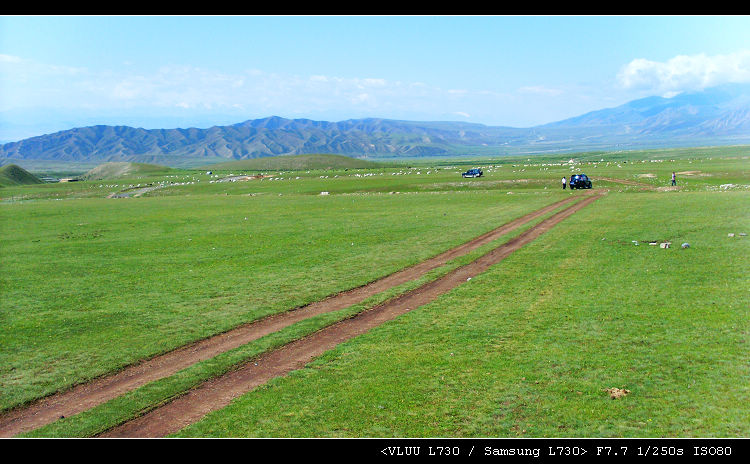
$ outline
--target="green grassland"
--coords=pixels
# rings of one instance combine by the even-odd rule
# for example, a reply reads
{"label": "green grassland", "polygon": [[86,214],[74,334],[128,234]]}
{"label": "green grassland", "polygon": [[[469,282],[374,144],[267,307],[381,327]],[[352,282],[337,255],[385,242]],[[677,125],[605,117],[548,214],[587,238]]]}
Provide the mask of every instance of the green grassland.
{"label": "green grassland", "polygon": [[12,164],[11,164],[0,167],[0,187],[39,184],[44,183],[40,179],[19,166]]}
{"label": "green grassland", "polygon": [[3,205],[2,320],[7,329],[2,335],[2,408],[10,407],[197,339],[203,338],[265,315],[293,308],[368,282],[425,259],[562,197],[560,193],[509,196],[502,192],[347,195],[247,195],[236,185],[232,195],[209,193],[122,199],[82,198],[75,201],[42,200]]}
{"label": "green grassland", "polygon": [[[744,406],[748,400],[748,237],[735,235],[750,230],[748,150],[731,147],[610,156],[598,153],[554,157],[406,165],[363,169],[263,170],[267,178],[221,183],[223,177],[244,173],[179,170],[118,179],[4,188],[0,194],[1,291],[0,410],[7,409],[262,316],[293,308],[363,284],[434,255],[530,211],[579,192],[561,191],[560,177],[582,171],[590,176],[635,181],[653,189],[597,180],[594,187],[610,193],[488,271],[434,302],[338,347],[307,368],[258,389],[183,431],[180,436],[742,436],[749,433]],[[344,316],[333,315],[264,340],[103,405],[93,420],[47,431],[54,436],[85,435],[148,408],[241,360]],[[158,186],[136,198],[106,198],[141,185]],[[459,173],[473,166],[484,168],[483,179],[462,179]],[[629,388],[629,396],[611,401],[603,388]],[[648,246],[647,240],[672,240],[671,249]],[[678,171],[678,190],[669,189],[669,175]]]}
{"label": "green grassland", "polygon": [[[432,303],[338,347],[309,366],[243,396],[228,407],[183,430],[178,436],[477,437],[652,437],[746,436],[750,430],[746,413],[750,323],[747,270],[749,242],[728,238],[727,232],[750,229],[749,215],[736,215],[738,204],[748,205],[748,192],[718,194],[708,203],[701,192],[681,195],[650,193],[632,197],[621,194],[610,194],[488,271]],[[677,245],[669,249],[631,243],[659,238]],[[613,387],[628,389],[630,394],[615,401],[603,390]],[[690,249],[679,248],[681,242],[690,242]],[[727,218],[718,225],[712,218]]]}

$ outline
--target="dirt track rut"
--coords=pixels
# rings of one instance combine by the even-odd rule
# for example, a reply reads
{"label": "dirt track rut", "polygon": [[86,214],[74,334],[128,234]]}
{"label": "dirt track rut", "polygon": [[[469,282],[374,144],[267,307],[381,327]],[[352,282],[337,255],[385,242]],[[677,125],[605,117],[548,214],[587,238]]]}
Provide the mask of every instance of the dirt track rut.
{"label": "dirt track rut", "polygon": [[290,343],[276,350],[269,352],[233,371],[209,381],[168,403],[140,417],[104,433],[100,437],[162,437],[175,432],[199,420],[210,412],[225,407],[235,398],[265,383],[271,379],[303,367],[316,357],[345,341],[362,334],[383,323],[428,303],[499,262],[512,253],[541,235],[563,220],[602,196],[594,194],[544,220],[535,226],[472,262],[420,287],[348,319],[336,323],[309,336]]}
{"label": "dirt track rut", "polygon": [[[58,419],[62,416],[68,417],[92,408],[152,381],[164,378],[196,363],[245,344],[307,318],[348,307],[391,288],[413,280],[446,263],[502,236],[527,223],[581,198],[572,197],[552,204],[528,214],[432,258],[368,284],[330,297],[315,303],[240,326],[227,332],[202,340],[167,353],[128,367],[115,374],[100,378],[39,400],[26,407],[10,411],[0,416],[0,437],[9,437],[41,427]],[[281,373],[290,371],[287,364],[280,363]]]}

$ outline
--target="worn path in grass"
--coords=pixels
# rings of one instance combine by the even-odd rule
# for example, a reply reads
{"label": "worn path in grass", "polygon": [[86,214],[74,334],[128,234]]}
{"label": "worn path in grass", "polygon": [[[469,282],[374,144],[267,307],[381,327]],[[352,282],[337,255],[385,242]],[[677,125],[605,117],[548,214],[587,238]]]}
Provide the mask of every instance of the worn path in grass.
{"label": "worn path in grass", "polygon": [[164,437],[196,422],[210,412],[225,407],[235,398],[277,377],[301,368],[318,356],[340,344],[400,315],[424,305],[486,270],[523,246],[534,240],[557,224],[602,196],[604,193],[586,195],[584,199],[565,209],[556,213],[502,245],[494,249],[471,263],[395,298],[284,346],[266,353],[235,370],[209,381],[168,403],[104,433],[100,437]]}
{"label": "worn path in grass", "polygon": [[280,330],[299,321],[318,315],[346,308],[399,285],[412,281],[441,266],[530,222],[580,198],[571,197],[530,213],[432,258],[368,284],[302,307],[246,324],[221,334],[191,344],[131,366],[115,374],[103,377],[36,401],[28,406],[9,411],[0,418],[0,437],[8,437],[30,431],[55,421],[63,416],[67,417],[85,411],[148,383],[171,375],[198,362],[205,360]]}

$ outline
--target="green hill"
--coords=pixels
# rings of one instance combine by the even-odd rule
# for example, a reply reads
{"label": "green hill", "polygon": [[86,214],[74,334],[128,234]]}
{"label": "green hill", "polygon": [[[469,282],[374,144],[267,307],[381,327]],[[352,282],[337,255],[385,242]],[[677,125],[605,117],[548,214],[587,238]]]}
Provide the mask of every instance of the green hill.
{"label": "green hill", "polygon": [[97,166],[81,176],[81,180],[97,180],[114,179],[128,177],[146,176],[162,174],[172,170],[172,168],[153,164],[126,162],[109,162]]}
{"label": "green hill", "polygon": [[44,182],[24,169],[14,164],[10,164],[0,168],[0,187],[43,183]]}
{"label": "green hill", "polygon": [[341,155],[325,154],[309,154],[307,155],[288,155],[242,160],[221,163],[205,166],[200,169],[215,170],[244,170],[254,171],[277,170],[303,170],[371,168],[384,167],[384,164],[349,157]]}

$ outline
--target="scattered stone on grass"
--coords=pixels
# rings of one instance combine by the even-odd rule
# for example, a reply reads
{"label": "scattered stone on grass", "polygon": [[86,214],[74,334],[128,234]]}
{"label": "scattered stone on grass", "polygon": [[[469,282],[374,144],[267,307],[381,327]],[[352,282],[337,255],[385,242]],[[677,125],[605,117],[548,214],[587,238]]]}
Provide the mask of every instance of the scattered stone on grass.
{"label": "scattered stone on grass", "polygon": [[618,387],[613,387],[611,388],[605,389],[604,391],[610,394],[611,399],[618,399],[625,396],[630,393],[630,390],[617,388]]}

